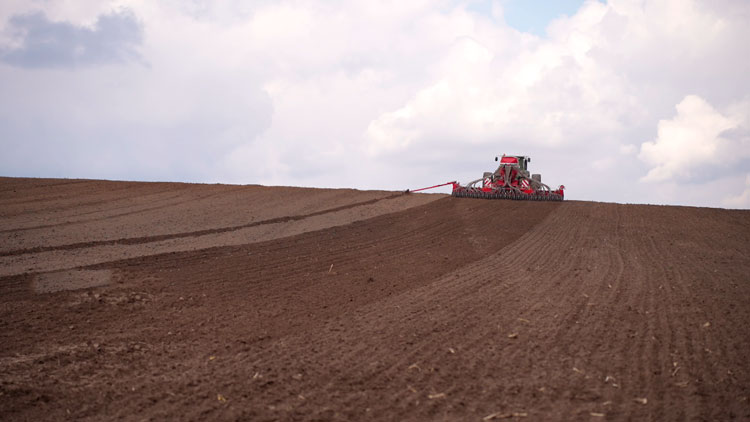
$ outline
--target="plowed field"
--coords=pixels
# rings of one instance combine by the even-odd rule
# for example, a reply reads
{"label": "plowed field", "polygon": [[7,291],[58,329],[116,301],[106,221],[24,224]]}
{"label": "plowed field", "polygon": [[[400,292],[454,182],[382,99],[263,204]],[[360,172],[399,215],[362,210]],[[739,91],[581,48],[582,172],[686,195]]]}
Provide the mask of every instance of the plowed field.
{"label": "plowed field", "polygon": [[561,203],[466,199],[395,192],[241,186],[0,178],[0,414],[3,420],[410,420],[750,420],[750,211],[565,201]]}

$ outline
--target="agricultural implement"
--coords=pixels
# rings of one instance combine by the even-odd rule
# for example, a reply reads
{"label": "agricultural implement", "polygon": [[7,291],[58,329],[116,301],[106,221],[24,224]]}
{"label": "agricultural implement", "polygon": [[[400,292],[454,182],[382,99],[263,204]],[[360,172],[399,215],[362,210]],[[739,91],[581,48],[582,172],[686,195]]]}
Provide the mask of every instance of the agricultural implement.
{"label": "agricultural implement", "polygon": [[528,170],[528,164],[532,159],[527,156],[521,156],[503,155],[495,157],[495,161],[499,161],[499,167],[493,172],[485,172],[482,178],[475,180],[463,186],[456,181],[411,191],[412,192],[435,188],[441,186],[452,185],[452,196],[457,197],[493,199],[529,200],[544,201],[563,201],[565,186],[560,185],[557,190],[553,190],[541,181],[541,174],[530,174]]}

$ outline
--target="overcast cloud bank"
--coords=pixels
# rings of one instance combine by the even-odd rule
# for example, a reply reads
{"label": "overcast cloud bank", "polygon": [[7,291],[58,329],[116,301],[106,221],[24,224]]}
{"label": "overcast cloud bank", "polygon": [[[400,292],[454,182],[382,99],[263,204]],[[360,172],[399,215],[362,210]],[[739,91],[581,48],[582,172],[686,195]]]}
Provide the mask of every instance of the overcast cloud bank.
{"label": "overcast cloud bank", "polygon": [[73,67],[83,65],[111,63],[121,63],[133,60],[138,60],[139,56],[136,49],[142,43],[142,29],[132,13],[121,11],[99,16],[93,28],[77,26],[67,22],[51,22],[42,11],[29,14],[12,16],[8,23],[8,31],[15,36],[18,46],[0,49],[0,61],[14,66],[34,68],[53,67]]}
{"label": "overcast cloud bank", "polygon": [[565,184],[572,199],[750,208],[750,63],[744,43],[750,36],[750,3],[741,0],[716,2],[619,0],[584,2],[576,14],[551,21],[545,37],[517,31],[503,20],[503,2],[400,2],[396,3],[288,1],[252,3],[228,1],[158,2],[144,1],[10,2],[0,10],[0,141],[5,152],[0,159],[2,175],[248,183],[392,189],[416,188],[450,180],[469,181],[494,168],[493,156],[504,152],[531,155],[533,168],[551,185]]}

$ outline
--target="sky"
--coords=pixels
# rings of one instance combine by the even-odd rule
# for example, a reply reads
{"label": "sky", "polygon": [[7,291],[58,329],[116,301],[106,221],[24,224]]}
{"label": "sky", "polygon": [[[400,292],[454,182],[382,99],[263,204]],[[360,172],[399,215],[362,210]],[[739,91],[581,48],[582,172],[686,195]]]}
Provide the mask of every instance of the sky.
{"label": "sky", "polygon": [[566,185],[566,199],[750,209],[750,58],[745,40],[750,39],[750,2],[743,0],[586,0],[582,1],[498,0],[430,1],[242,0],[3,0],[0,10],[0,176],[254,184],[399,190],[414,189],[455,180],[466,183],[497,167],[493,157],[504,153],[532,156],[530,170],[552,187]]}

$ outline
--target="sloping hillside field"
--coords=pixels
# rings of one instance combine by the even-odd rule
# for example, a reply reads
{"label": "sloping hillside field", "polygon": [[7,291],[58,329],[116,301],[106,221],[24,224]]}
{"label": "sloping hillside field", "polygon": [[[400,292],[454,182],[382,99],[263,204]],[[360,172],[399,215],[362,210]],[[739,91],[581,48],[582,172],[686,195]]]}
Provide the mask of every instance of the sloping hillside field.
{"label": "sloping hillside field", "polygon": [[387,420],[391,421],[590,420],[750,420],[750,211],[566,201],[559,203],[466,199],[437,195],[331,189],[0,178],[0,419],[7,420]]}

